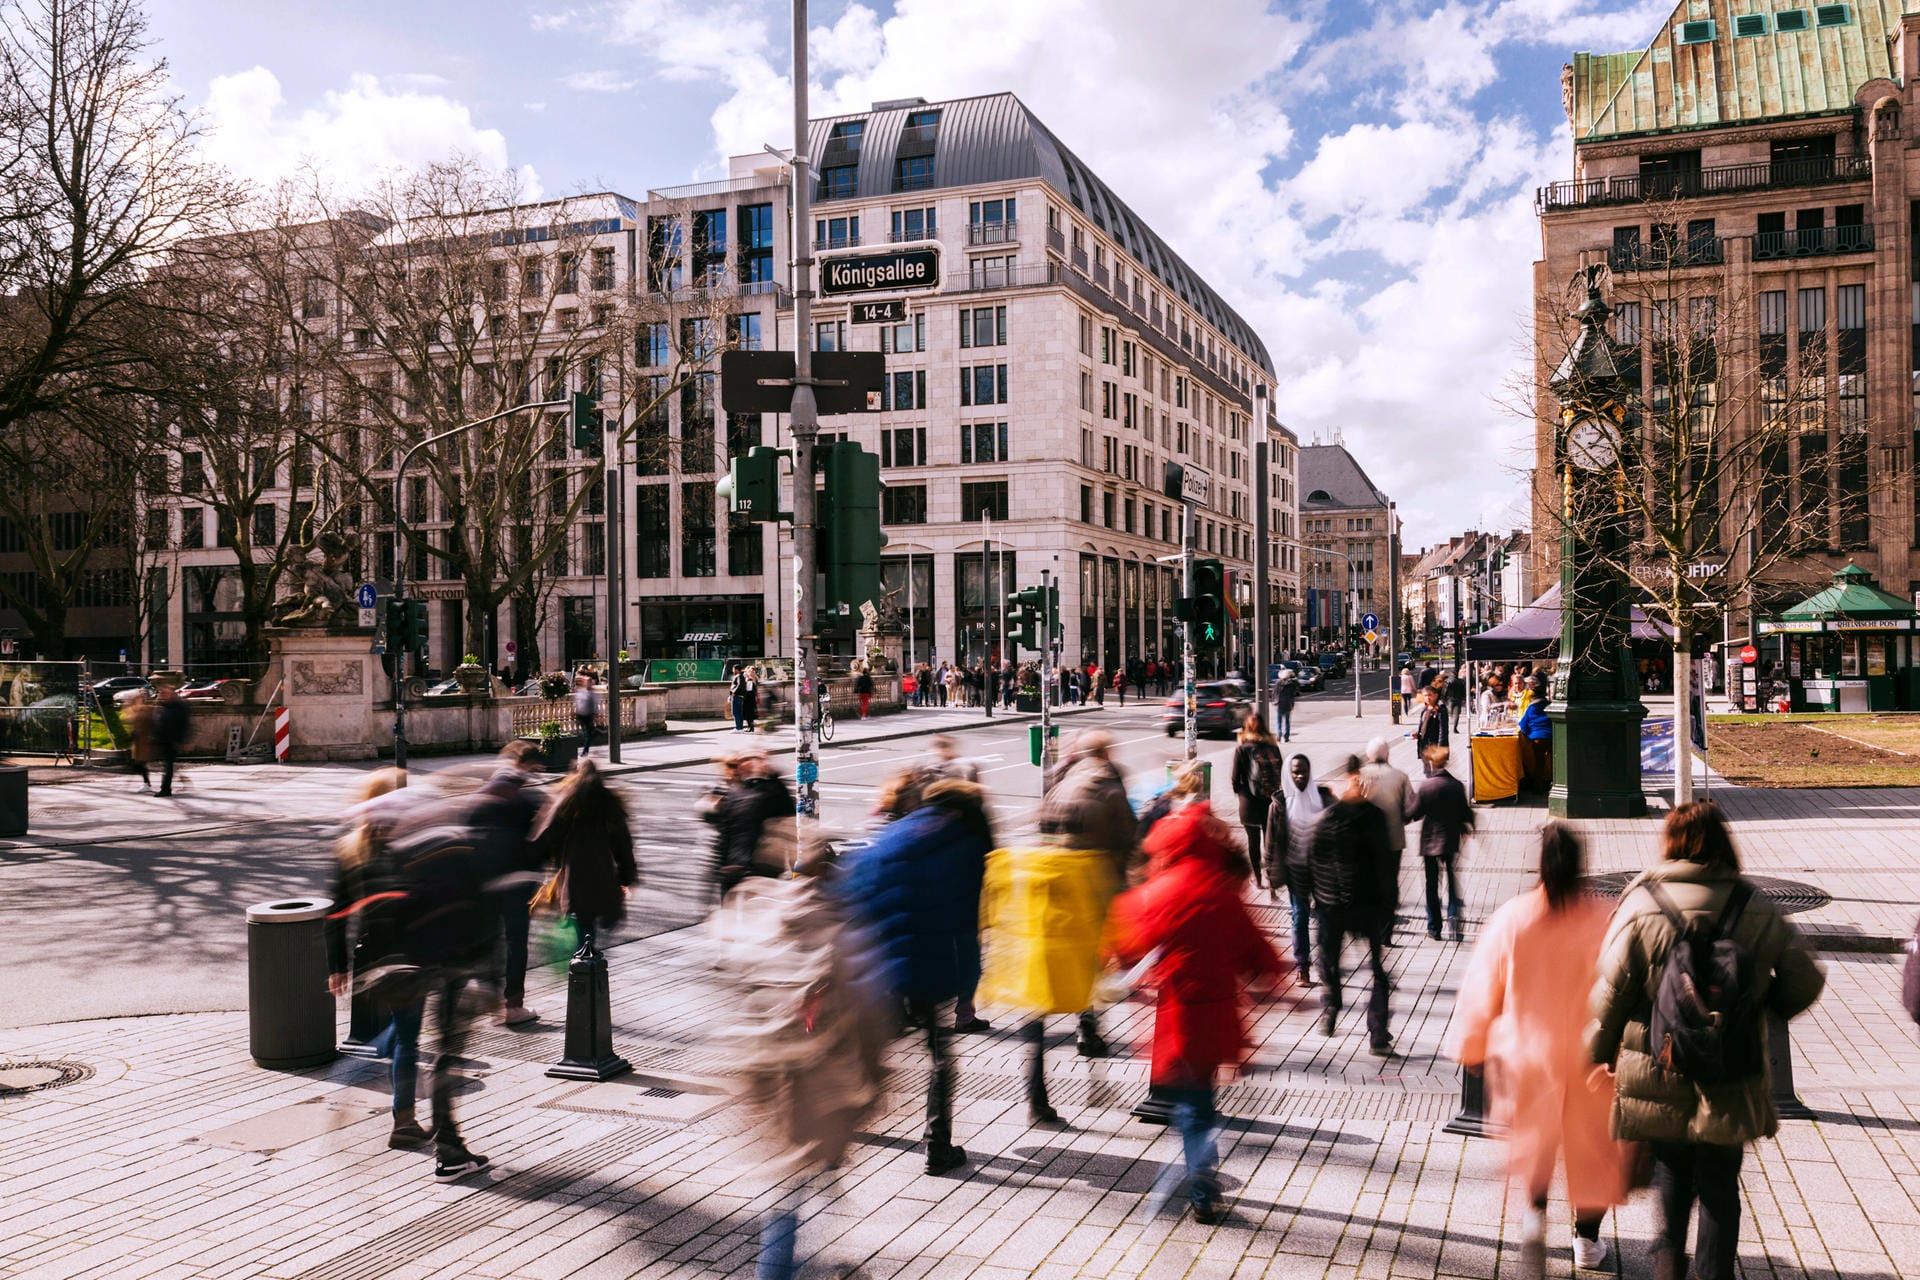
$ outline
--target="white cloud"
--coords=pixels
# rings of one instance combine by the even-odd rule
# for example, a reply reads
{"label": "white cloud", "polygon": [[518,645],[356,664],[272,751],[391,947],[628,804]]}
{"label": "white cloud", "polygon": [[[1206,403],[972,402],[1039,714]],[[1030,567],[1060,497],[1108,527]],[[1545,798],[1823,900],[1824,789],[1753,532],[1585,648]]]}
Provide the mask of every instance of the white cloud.
{"label": "white cloud", "polygon": [[626,73],[612,70],[590,70],[569,73],[562,77],[562,84],[569,89],[582,92],[605,93],[614,93],[626,91],[639,83],[638,79]]}
{"label": "white cloud", "polygon": [[[396,86],[369,75],[353,75],[346,88],[325,92],[317,105],[300,110],[289,109],[279,80],[267,67],[257,67],[212,81],[205,104],[207,156],[242,177],[265,185],[309,166],[350,189],[394,168],[417,167],[458,154],[502,170],[510,166],[506,139],[500,131],[479,127],[467,106],[445,95]],[[520,175],[531,196],[539,193],[538,175],[524,165]]]}

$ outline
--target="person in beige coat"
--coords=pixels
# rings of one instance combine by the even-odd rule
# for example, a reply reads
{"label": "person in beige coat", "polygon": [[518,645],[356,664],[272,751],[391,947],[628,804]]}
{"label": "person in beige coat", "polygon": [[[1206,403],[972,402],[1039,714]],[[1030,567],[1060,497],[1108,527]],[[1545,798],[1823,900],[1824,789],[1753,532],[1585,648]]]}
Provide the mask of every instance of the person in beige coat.
{"label": "person in beige coat", "polygon": [[1694,1204],[1701,1208],[1693,1273],[1699,1280],[1733,1280],[1739,1225],[1739,1173],[1746,1143],[1776,1134],[1778,1124],[1764,1052],[1768,1018],[1791,1018],[1811,1006],[1823,990],[1825,978],[1800,933],[1763,897],[1754,893],[1732,930],[1732,938],[1751,966],[1751,994],[1758,1010],[1756,1071],[1706,1086],[1658,1066],[1652,1053],[1649,1029],[1653,995],[1678,932],[1648,885],[1657,885],[1685,920],[1718,920],[1740,878],[1740,864],[1726,820],[1712,802],[1695,802],[1673,809],[1664,825],[1665,860],[1641,874],[1624,892],[1603,944],[1592,1004],[1591,1060],[1616,1080],[1611,1129],[1616,1140],[1651,1143],[1662,1224],[1654,1255],[1656,1280],[1684,1280],[1686,1272],[1685,1242]]}

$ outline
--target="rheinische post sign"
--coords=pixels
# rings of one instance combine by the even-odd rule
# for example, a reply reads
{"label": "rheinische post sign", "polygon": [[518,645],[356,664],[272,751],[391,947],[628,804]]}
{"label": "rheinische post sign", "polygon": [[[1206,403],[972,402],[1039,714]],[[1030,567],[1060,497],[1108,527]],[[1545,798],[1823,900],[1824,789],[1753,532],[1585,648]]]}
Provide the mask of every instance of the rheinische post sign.
{"label": "rheinische post sign", "polygon": [[939,253],[934,247],[822,259],[821,293],[830,296],[934,288],[938,285]]}

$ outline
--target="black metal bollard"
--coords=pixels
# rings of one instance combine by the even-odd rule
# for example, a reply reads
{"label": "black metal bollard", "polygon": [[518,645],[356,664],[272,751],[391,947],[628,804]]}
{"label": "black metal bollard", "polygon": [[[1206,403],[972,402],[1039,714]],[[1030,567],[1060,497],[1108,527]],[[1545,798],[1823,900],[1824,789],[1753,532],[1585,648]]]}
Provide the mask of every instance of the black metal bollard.
{"label": "black metal bollard", "polygon": [[1141,1122],[1164,1127],[1173,1124],[1173,1104],[1162,1094],[1157,1086],[1150,1085],[1148,1095],[1131,1110],[1131,1117]]}
{"label": "black metal bollard", "polygon": [[1808,1120],[1818,1118],[1797,1096],[1793,1074],[1791,1042],[1788,1019],[1771,1016],[1768,1021],[1768,1058],[1771,1081],[1771,1097],[1780,1119]]}
{"label": "black metal bollard", "polygon": [[1461,1106],[1456,1116],[1443,1127],[1443,1132],[1468,1137],[1488,1137],[1497,1136],[1499,1129],[1487,1119],[1484,1069],[1477,1067],[1464,1067],[1462,1073]]}
{"label": "black metal bollard", "polygon": [[569,962],[568,1000],[563,1059],[546,1071],[547,1076],[565,1079],[602,1081],[631,1070],[629,1062],[613,1053],[611,1042],[610,996],[607,960],[588,938]]}

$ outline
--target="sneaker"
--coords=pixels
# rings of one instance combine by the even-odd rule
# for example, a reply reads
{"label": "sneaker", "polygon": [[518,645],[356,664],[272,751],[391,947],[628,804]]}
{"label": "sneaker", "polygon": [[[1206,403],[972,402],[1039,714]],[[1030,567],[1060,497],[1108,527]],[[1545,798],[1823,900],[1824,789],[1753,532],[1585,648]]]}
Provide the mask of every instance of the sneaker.
{"label": "sneaker", "polygon": [[431,1134],[411,1117],[401,1118],[396,1117],[387,1143],[390,1149],[408,1150],[421,1148],[430,1140]]}
{"label": "sneaker", "polygon": [[991,1029],[990,1023],[984,1019],[976,1016],[963,1023],[956,1023],[952,1029],[955,1034],[972,1034],[983,1033]]}
{"label": "sneaker", "polygon": [[1325,1036],[1332,1036],[1336,1033],[1337,1019],[1337,1011],[1328,1008],[1324,1013],[1321,1019],[1320,1028],[1321,1034]]}
{"label": "sneaker", "polygon": [[489,1163],[486,1157],[461,1149],[450,1152],[443,1152],[437,1159],[434,1176],[437,1182],[450,1183],[486,1168]]}
{"label": "sneaker", "polygon": [[1104,1059],[1111,1055],[1110,1045],[1103,1037],[1096,1033],[1091,1035],[1082,1034],[1078,1041],[1078,1052],[1081,1057],[1092,1059]]}
{"label": "sneaker", "polygon": [[1050,1106],[1037,1106],[1029,1104],[1028,1121],[1030,1127],[1047,1127],[1064,1126],[1065,1123],[1057,1111]]}
{"label": "sneaker", "polygon": [[537,1012],[520,1005],[510,1005],[503,1009],[499,1017],[500,1024],[511,1027],[525,1025],[540,1020]]}
{"label": "sneaker", "polygon": [[1197,1203],[1192,1206],[1194,1220],[1201,1225],[1215,1225],[1224,1220],[1227,1214],[1222,1203],[1216,1200]]}
{"label": "sneaker", "polygon": [[1427,935],[1430,940],[1440,941],[1442,937],[1440,928],[1437,926],[1428,926]]}
{"label": "sneaker", "polygon": [[1395,1043],[1389,1036],[1378,1036],[1371,1039],[1369,1048],[1372,1055],[1379,1058],[1390,1058],[1395,1056]]}
{"label": "sneaker", "polygon": [[1602,1268],[1609,1255],[1609,1248],[1605,1241],[1600,1239],[1589,1240],[1583,1237],[1576,1236],[1573,1250],[1574,1266],[1579,1269],[1596,1270]]}
{"label": "sneaker", "polygon": [[967,1163],[967,1153],[958,1146],[949,1145],[939,1148],[930,1148],[927,1155],[926,1171],[929,1176],[938,1176],[960,1168]]}
{"label": "sneaker", "polygon": [[1543,1211],[1534,1207],[1529,1207],[1524,1211],[1521,1223],[1521,1240],[1528,1243],[1544,1241],[1545,1233],[1545,1216]]}

